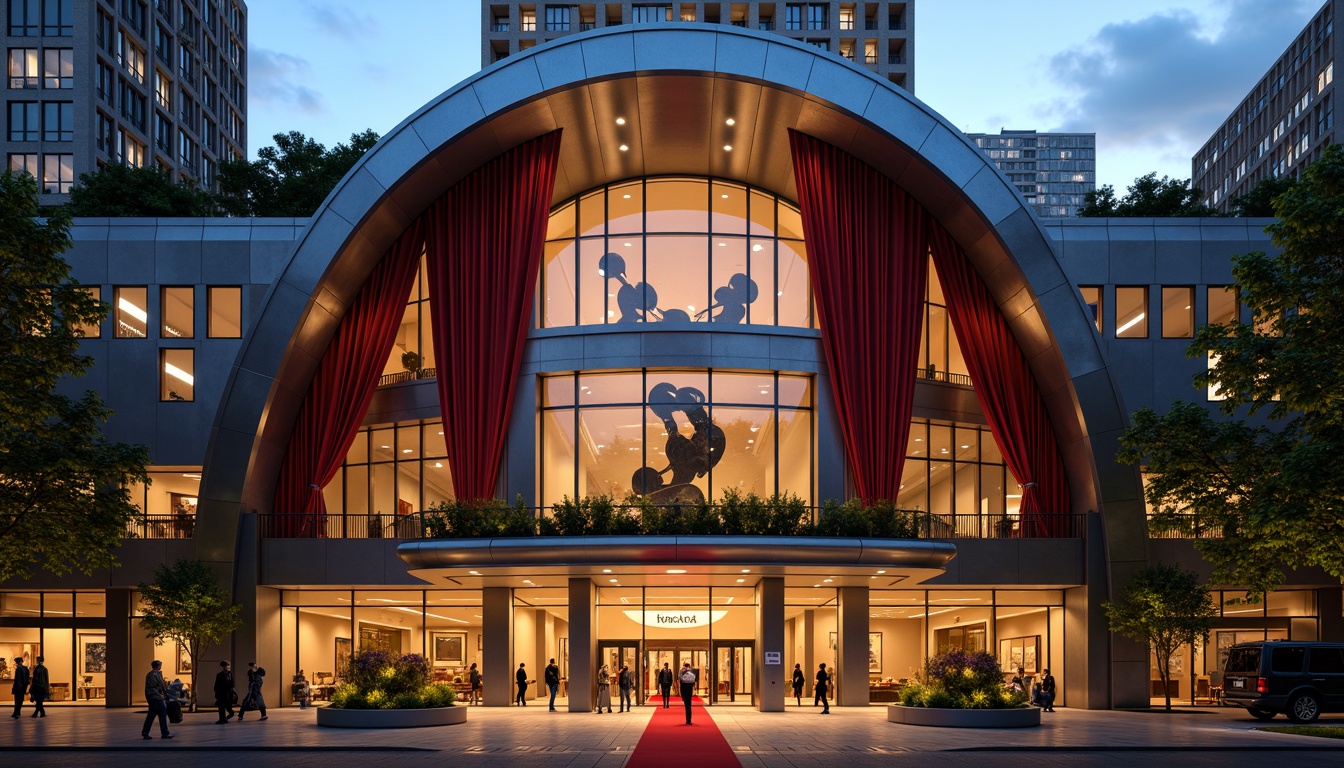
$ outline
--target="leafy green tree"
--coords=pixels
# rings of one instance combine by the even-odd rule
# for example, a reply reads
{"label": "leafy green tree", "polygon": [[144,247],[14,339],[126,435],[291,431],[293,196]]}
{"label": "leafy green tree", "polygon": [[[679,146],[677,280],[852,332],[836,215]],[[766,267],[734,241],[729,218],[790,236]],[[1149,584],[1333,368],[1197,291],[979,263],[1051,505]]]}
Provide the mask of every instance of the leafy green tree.
{"label": "leafy green tree", "polygon": [[1112,631],[1150,648],[1156,657],[1158,672],[1164,691],[1166,710],[1171,710],[1170,685],[1170,662],[1173,655],[1181,646],[1207,640],[1217,610],[1206,587],[1200,583],[1196,574],[1176,566],[1156,565],[1140,570],[1114,603],[1103,603]]}
{"label": "leafy green tree", "polygon": [[[1344,232],[1344,149],[1336,144],[1305,170],[1299,182],[1274,200],[1279,221],[1267,228],[1280,252],[1273,256],[1258,251],[1234,258],[1233,273],[1255,322],[1202,326],[1186,353],[1192,359],[1208,354],[1217,364],[1194,380],[1197,387],[1217,386],[1223,417],[1216,419],[1202,406],[1177,402],[1165,416],[1143,408],[1121,438],[1120,462],[1145,465],[1148,499],[1157,511],[1148,524],[1155,529],[1208,531],[1222,538],[1197,540],[1196,546],[1214,567],[1213,582],[1246,585],[1253,594],[1262,594],[1283,582],[1285,567],[1317,566],[1344,581],[1344,421]],[[1268,425],[1250,426],[1237,415],[1265,414]]]}
{"label": "leafy green tree", "polygon": [[378,140],[380,135],[371,130],[351,135],[350,144],[339,143],[330,149],[296,131],[274,134],[275,145],[258,150],[259,160],[248,162],[240,160],[223,163],[220,169],[220,205],[228,213],[239,216],[310,217],[339,181]]}
{"label": "leafy green tree", "polygon": [[1118,198],[1112,185],[1106,185],[1085,195],[1083,207],[1078,210],[1078,217],[1185,217],[1218,216],[1223,214],[1204,205],[1198,201],[1202,196],[1201,190],[1191,187],[1188,179],[1172,179],[1166,176],[1158,179],[1156,173],[1150,173],[1135,180],[1124,197]]}
{"label": "leafy green tree", "polygon": [[191,661],[191,710],[195,710],[198,700],[198,677],[201,654],[211,646],[223,641],[242,624],[240,605],[233,604],[229,593],[220,586],[213,572],[202,562],[195,560],[180,560],[171,565],[163,564],[156,569],[154,583],[141,583],[137,586],[143,600],[141,626],[149,637],[174,649],[179,645],[187,652]]}
{"label": "leafy green tree", "polygon": [[132,167],[118,162],[102,166],[96,172],[81,174],[78,183],[71,189],[71,200],[67,207],[70,216],[127,217],[193,217],[214,216],[217,212],[214,196],[189,180],[174,182],[166,170],[156,167]]}
{"label": "leafy green tree", "polygon": [[138,512],[126,488],[132,481],[147,482],[148,451],[144,447],[108,442],[101,430],[110,413],[95,392],[87,391],[76,399],[57,391],[64,380],[80,376],[92,365],[92,358],[80,353],[81,327],[104,319],[108,308],[70,277],[70,267],[61,257],[70,246],[68,213],[58,210],[45,220],[38,219],[38,188],[30,175],[0,173],[0,580],[31,577],[34,566],[60,575],[76,568],[85,573],[117,564],[114,551],[125,535],[127,524]]}
{"label": "leafy green tree", "polygon": [[1240,217],[1271,217],[1276,215],[1273,206],[1274,199],[1294,186],[1295,181],[1289,177],[1264,179],[1249,191],[1232,199],[1230,205],[1234,215]]}

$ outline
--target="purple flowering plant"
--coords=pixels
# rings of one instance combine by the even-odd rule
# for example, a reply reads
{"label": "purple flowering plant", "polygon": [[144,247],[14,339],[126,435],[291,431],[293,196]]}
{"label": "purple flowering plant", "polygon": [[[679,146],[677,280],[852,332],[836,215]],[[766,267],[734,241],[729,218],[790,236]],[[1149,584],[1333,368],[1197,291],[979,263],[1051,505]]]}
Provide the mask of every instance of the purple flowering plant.
{"label": "purple flowering plant", "polygon": [[966,709],[997,709],[1021,706],[1026,702],[1024,693],[1007,690],[997,658],[988,653],[954,649],[928,659],[916,681],[904,687],[901,692],[901,703],[907,706]]}
{"label": "purple flowering plant", "polygon": [[366,648],[352,656],[341,673],[344,682],[332,695],[331,707],[353,709],[408,709],[451,706],[455,698],[455,691],[450,685],[433,683],[431,666],[427,659],[418,654],[397,655],[382,649]]}

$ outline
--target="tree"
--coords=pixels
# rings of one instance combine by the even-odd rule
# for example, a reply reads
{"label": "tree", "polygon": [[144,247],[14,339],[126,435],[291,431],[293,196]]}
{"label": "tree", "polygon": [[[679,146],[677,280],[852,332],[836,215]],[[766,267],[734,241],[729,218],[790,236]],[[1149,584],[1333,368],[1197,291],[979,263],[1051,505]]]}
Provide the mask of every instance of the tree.
{"label": "tree", "polygon": [[[1148,408],[1137,412],[1121,440],[1120,462],[1146,465],[1148,499],[1157,511],[1148,524],[1154,529],[1210,531],[1222,537],[1196,541],[1202,555],[1214,566],[1213,581],[1244,586],[1258,596],[1282,583],[1285,567],[1318,566],[1344,581],[1344,448],[1344,312],[1344,149],[1336,144],[1305,170],[1300,181],[1274,200],[1278,222],[1267,228],[1281,253],[1272,257],[1258,251],[1234,258],[1233,274],[1255,322],[1202,326],[1186,353],[1192,359],[1206,354],[1217,364],[1195,378],[1196,387],[1217,386],[1222,417],[1216,420],[1204,407],[1179,402],[1163,417]],[[1239,415],[1266,414],[1268,425],[1249,426]]]}
{"label": "tree", "polygon": [[1146,646],[1154,653],[1165,698],[1166,711],[1171,709],[1170,685],[1170,662],[1173,655],[1181,646],[1207,640],[1217,610],[1206,587],[1200,583],[1196,574],[1176,566],[1156,565],[1140,570],[1114,603],[1103,603],[1103,608],[1109,618],[1112,631]]}
{"label": "tree", "polygon": [[380,135],[370,129],[351,136],[350,144],[338,143],[329,151],[321,144],[296,131],[274,134],[275,145],[258,150],[259,159],[250,163],[240,160],[223,163],[220,169],[220,206],[230,214],[240,216],[310,217],[339,181],[378,140]]}
{"label": "tree", "polygon": [[110,413],[96,393],[87,390],[77,399],[58,393],[92,365],[92,358],[80,353],[81,326],[100,322],[108,308],[70,277],[70,268],[60,255],[70,247],[68,213],[58,210],[46,221],[38,219],[37,185],[29,175],[0,173],[0,580],[31,577],[34,565],[60,575],[76,568],[85,573],[117,564],[114,551],[125,535],[127,524],[139,511],[130,501],[129,483],[146,481],[147,448],[106,441],[101,430]]}
{"label": "tree", "polygon": [[1294,186],[1295,182],[1292,178],[1265,178],[1248,192],[1233,198],[1229,203],[1234,215],[1240,217],[1270,217],[1275,216],[1273,205],[1274,199]]}
{"label": "tree", "polygon": [[190,180],[172,181],[169,171],[156,167],[133,167],[120,163],[106,164],[93,173],[80,174],[78,183],[71,189],[71,201],[66,208],[71,216],[130,217],[198,217],[216,215],[217,209],[213,196]]}
{"label": "tree", "polygon": [[1098,190],[1086,193],[1084,206],[1078,210],[1078,217],[1186,217],[1217,216],[1221,213],[1198,202],[1203,193],[1197,188],[1191,188],[1189,179],[1174,179],[1164,176],[1159,180],[1155,172],[1138,178],[1129,188],[1125,196],[1117,200],[1114,188],[1110,185],[1105,185]]}
{"label": "tree", "polygon": [[198,677],[201,654],[211,646],[221,642],[242,624],[240,605],[232,604],[230,594],[220,587],[213,573],[204,563],[194,560],[180,560],[171,565],[163,564],[157,567],[153,584],[139,583],[138,588],[142,598],[142,614],[141,625],[149,637],[176,650],[179,645],[187,652],[191,662],[191,710],[195,711],[198,700]]}

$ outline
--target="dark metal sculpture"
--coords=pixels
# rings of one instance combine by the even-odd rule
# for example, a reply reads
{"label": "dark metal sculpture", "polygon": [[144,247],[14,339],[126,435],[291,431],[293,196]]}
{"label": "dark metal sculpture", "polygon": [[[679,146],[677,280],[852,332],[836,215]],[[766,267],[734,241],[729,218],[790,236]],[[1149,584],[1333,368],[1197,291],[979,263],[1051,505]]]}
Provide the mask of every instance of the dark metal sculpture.
{"label": "dark metal sculpture", "polygon": [[[708,417],[705,394],[692,387],[675,388],[671,383],[664,382],[653,385],[648,395],[648,408],[663,422],[667,435],[664,452],[669,465],[660,471],[646,465],[632,475],[632,489],[658,504],[699,503],[705,500],[703,492],[691,483],[695,478],[703,476],[721,460],[726,444],[725,433]],[[676,418],[678,412],[682,413],[693,428],[691,438],[681,434]],[[672,476],[666,482],[662,476],[670,471]]]}
{"label": "dark metal sculpture", "polygon": [[[620,316],[617,322],[692,322],[692,318],[686,311],[679,309],[658,310],[658,295],[653,286],[643,282],[632,285],[625,275],[627,266],[624,257],[611,251],[598,260],[598,274],[608,280],[616,279],[620,284],[616,296]],[[728,284],[714,290],[714,304],[696,314],[694,320],[705,319],[710,322],[740,324],[745,322],[748,304],[753,303],[760,296],[756,282],[743,273],[736,273],[730,277]]]}

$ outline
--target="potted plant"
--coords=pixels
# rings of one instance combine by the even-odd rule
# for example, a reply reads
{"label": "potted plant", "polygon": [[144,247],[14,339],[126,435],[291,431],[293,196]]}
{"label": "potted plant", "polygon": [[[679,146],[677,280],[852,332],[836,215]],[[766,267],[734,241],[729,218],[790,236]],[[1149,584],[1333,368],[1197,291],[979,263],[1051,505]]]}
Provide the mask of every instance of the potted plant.
{"label": "potted plant", "polygon": [[346,682],[332,692],[329,705],[317,711],[317,725],[332,727],[367,728],[404,728],[459,724],[465,722],[467,709],[455,707],[456,692],[450,683],[432,683],[432,672],[428,661],[418,654],[398,656],[383,650],[367,648],[352,656],[341,673]]}
{"label": "potted plant", "polygon": [[404,369],[412,375],[412,378],[419,379],[421,375],[423,361],[421,356],[417,351],[409,350],[402,354],[401,361]]}
{"label": "potted plant", "polygon": [[1007,689],[998,662],[990,653],[957,649],[928,659],[917,680],[901,688],[900,703],[888,706],[888,721],[899,723],[928,726],[994,728],[1039,726],[1040,722],[1040,708],[1027,706],[1025,692]]}

